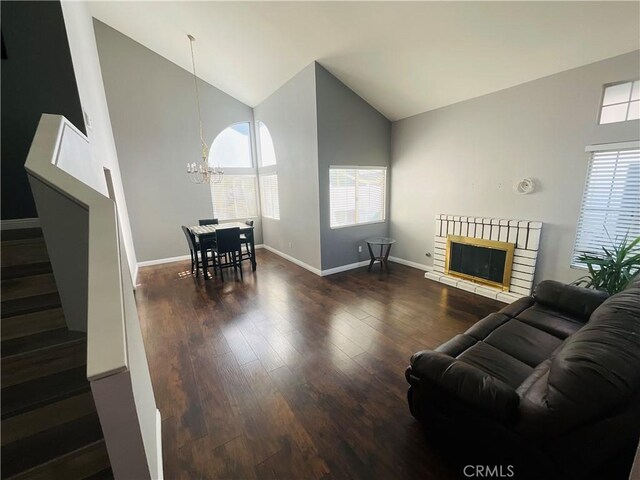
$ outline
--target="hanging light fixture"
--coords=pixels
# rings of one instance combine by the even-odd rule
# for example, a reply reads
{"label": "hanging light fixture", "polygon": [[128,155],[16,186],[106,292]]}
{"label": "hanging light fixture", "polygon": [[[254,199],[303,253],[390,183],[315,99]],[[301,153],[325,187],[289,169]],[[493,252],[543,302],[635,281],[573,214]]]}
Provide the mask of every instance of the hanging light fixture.
{"label": "hanging light fixture", "polygon": [[202,160],[196,163],[187,163],[187,172],[191,181],[196,184],[212,184],[219,183],[222,179],[224,172],[220,166],[213,167],[209,165],[208,159],[209,151],[208,147],[203,137],[203,130],[199,92],[198,85],[198,80],[196,74],[195,58],[194,54],[193,43],[196,39],[191,35],[187,35],[190,42],[191,53],[193,69],[193,74],[196,97],[199,126],[199,132],[202,149]]}

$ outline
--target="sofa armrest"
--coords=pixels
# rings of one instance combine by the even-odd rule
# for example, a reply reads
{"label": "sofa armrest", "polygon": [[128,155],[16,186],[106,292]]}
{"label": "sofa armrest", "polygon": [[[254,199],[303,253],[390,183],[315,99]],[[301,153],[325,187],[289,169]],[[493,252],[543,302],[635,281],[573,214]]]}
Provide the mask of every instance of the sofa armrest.
{"label": "sofa armrest", "polygon": [[558,311],[572,316],[587,322],[592,314],[609,296],[607,292],[600,291],[563,283],[551,280],[545,280],[538,284],[533,295],[535,301],[542,305],[550,307]]}
{"label": "sofa armrest", "polygon": [[495,420],[505,423],[515,418],[519,403],[519,397],[514,389],[500,380],[471,365],[445,354],[430,350],[426,350],[414,354],[411,358],[411,364],[406,374],[408,382],[424,381],[440,388],[448,395],[460,400],[464,404],[477,410]]}

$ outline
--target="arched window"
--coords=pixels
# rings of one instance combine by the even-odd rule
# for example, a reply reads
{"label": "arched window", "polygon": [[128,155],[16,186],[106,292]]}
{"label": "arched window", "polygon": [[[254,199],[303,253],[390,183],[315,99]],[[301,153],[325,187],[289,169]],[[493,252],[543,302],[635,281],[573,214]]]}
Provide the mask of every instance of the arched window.
{"label": "arched window", "polygon": [[280,219],[277,162],[273,140],[271,135],[266,125],[262,122],[258,120],[257,125],[259,140],[259,151],[260,165],[259,172],[262,212],[262,218]]}
{"label": "arched window", "polygon": [[224,173],[221,181],[211,186],[211,191],[214,217],[220,220],[240,220],[258,216],[256,175],[252,158],[251,135],[251,129],[249,121],[231,125],[224,130],[214,139],[209,152],[209,165],[223,167]]}
{"label": "arched window", "polygon": [[251,151],[250,126],[250,122],[243,122],[229,126],[216,137],[211,146],[209,157],[209,164],[229,168],[251,168],[253,165]]}
{"label": "arched window", "polygon": [[277,164],[275,150],[272,138],[270,133],[267,127],[263,122],[259,121],[258,123],[258,127],[260,143],[260,166],[264,167],[275,165]]}

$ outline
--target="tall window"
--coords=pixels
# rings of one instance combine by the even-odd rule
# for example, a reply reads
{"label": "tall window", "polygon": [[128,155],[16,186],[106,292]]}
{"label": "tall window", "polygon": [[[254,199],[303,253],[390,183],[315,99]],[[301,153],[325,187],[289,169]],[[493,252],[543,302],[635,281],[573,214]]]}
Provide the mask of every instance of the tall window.
{"label": "tall window", "polygon": [[259,167],[262,216],[266,218],[276,219],[280,219],[277,162],[273,139],[267,127],[263,122],[259,121],[257,125],[259,141],[259,147],[260,169]]}
{"label": "tall window", "polygon": [[225,220],[240,219],[254,217],[258,216],[257,201],[256,179],[255,175],[232,175],[225,173],[221,182],[212,186],[212,194],[214,209],[214,215],[220,220]]}
{"label": "tall window", "polygon": [[209,163],[223,167],[225,173],[221,182],[211,186],[211,191],[213,207],[213,215],[220,220],[235,220],[258,216],[256,175],[251,150],[251,132],[250,123],[244,122],[229,126],[218,135],[213,142],[210,150]]}
{"label": "tall window", "polygon": [[355,225],[381,222],[385,220],[386,188],[386,168],[376,167],[330,167],[330,228],[337,228]]}
{"label": "tall window", "polygon": [[589,164],[587,180],[583,196],[572,261],[572,266],[581,266],[578,258],[584,253],[599,255],[603,254],[602,247],[609,248],[616,244],[626,236],[631,240],[640,236],[640,149],[628,150],[593,151]]}
{"label": "tall window", "polygon": [[625,82],[605,86],[604,91],[599,123],[604,124],[640,119],[640,80]]}

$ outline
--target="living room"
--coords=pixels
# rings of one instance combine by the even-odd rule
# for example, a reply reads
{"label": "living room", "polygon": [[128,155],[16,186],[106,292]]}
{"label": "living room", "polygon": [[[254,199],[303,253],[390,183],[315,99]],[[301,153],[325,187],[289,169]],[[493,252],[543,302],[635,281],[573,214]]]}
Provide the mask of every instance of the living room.
{"label": "living room", "polygon": [[[639,437],[640,315],[637,282],[640,237],[640,5],[637,2],[2,2],[3,476],[66,472],[65,478],[628,478]],[[63,392],[49,399],[25,397],[36,387],[75,369],[84,389],[73,395]],[[86,445],[62,442],[59,450],[46,453],[43,442],[91,430],[93,463],[60,459],[86,455]],[[32,368],[59,357],[62,346],[74,342],[83,358],[36,374]],[[43,342],[59,356],[41,357]],[[238,247],[223,250],[228,233]],[[56,424],[44,411],[62,415]]]}

